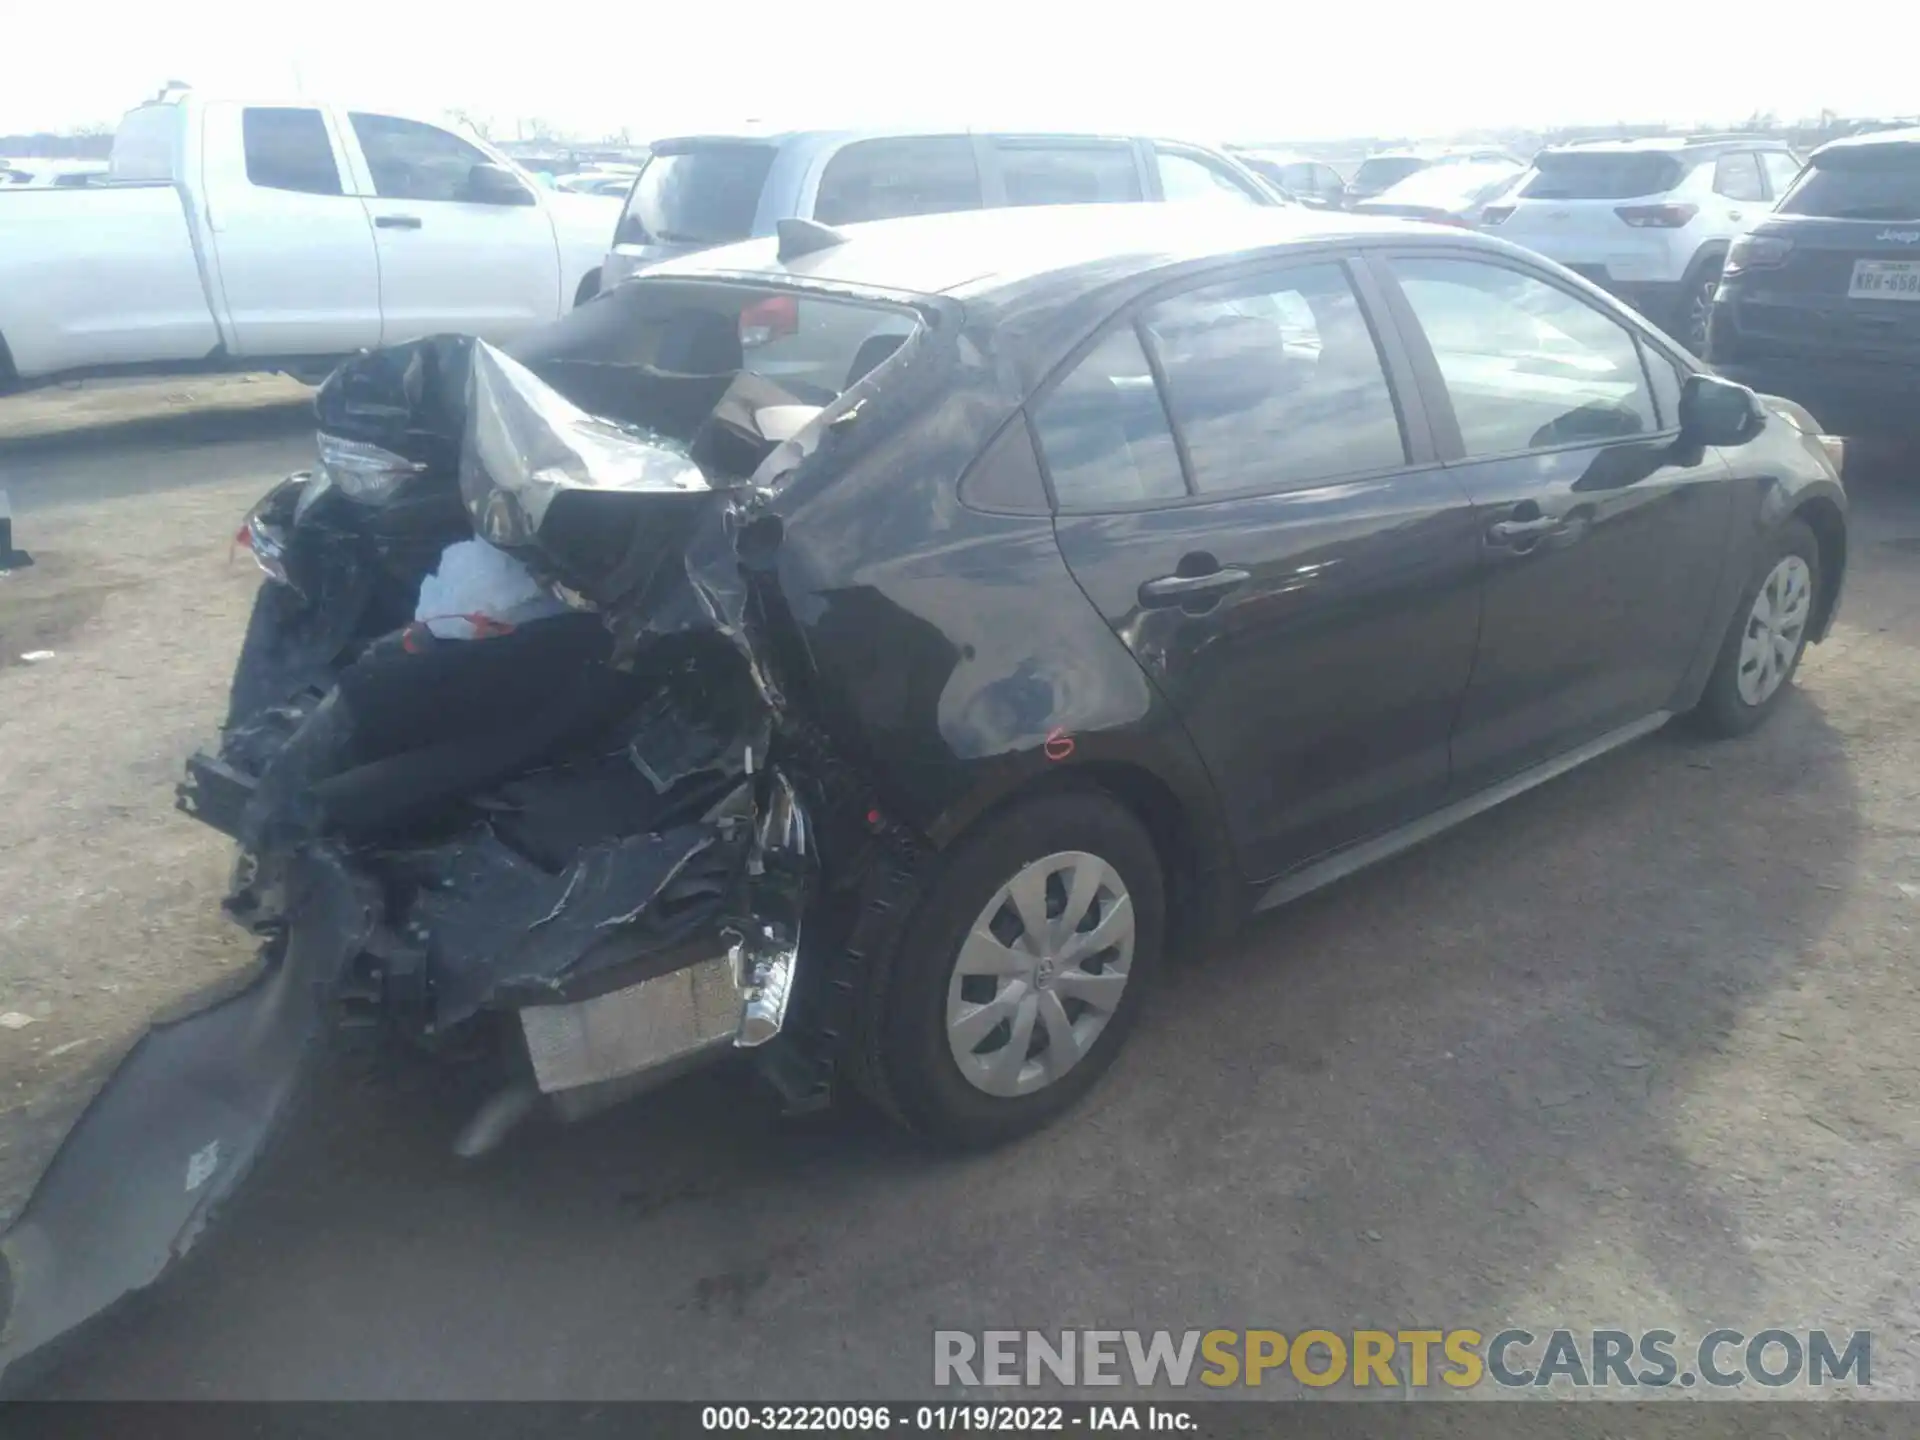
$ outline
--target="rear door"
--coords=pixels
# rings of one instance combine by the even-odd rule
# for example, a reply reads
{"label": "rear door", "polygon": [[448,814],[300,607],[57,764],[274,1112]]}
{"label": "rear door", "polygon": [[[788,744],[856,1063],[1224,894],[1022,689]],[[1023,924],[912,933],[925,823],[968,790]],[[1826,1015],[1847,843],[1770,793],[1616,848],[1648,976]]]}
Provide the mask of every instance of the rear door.
{"label": "rear door", "polygon": [[317,107],[270,107],[209,103],[202,112],[201,185],[216,264],[216,308],[224,311],[236,354],[263,357],[341,354],[380,342],[379,270],[369,216],[350,185],[346,149],[325,111]]}
{"label": "rear door", "polygon": [[444,331],[468,332],[497,343],[557,317],[562,309],[560,258],[552,221],[530,188],[521,188],[518,200],[479,202],[470,197],[469,180],[475,165],[498,164],[494,157],[450,131],[418,121],[372,112],[352,111],[347,118],[361,163],[363,202],[374,226],[379,267],[383,345]]}
{"label": "rear door", "polygon": [[1516,258],[1437,248],[1383,253],[1378,260],[1429,400],[1436,443],[1474,504],[1476,539],[1485,578],[1479,645],[1452,743],[1455,787],[1469,793],[1668,707],[1702,641],[1730,534],[1733,475],[1717,452],[1677,445],[1680,374],[1674,362],[1619,317]]}
{"label": "rear door", "polygon": [[1327,255],[1193,285],[1120,317],[1030,409],[1057,512],[1057,542],[1078,583],[1184,718],[1221,794],[1248,878],[1261,880],[1430,809],[1448,785],[1448,730],[1467,682],[1478,614],[1478,548],[1473,509],[1456,480],[1434,462],[1426,425],[1398,349],[1377,339],[1349,260]]}

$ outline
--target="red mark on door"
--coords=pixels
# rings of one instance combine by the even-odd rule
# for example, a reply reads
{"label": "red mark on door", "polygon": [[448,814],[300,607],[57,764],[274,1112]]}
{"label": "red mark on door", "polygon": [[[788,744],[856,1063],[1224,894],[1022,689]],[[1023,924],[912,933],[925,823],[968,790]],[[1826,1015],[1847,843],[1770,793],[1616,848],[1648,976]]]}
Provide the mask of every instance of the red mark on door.
{"label": "red mark on door", "polygon": [[1057,727],[1047,734],[1042,750],[1048,760],[1058,762],[1069,758],[1075,751],[1075,740],[1062,729]]}

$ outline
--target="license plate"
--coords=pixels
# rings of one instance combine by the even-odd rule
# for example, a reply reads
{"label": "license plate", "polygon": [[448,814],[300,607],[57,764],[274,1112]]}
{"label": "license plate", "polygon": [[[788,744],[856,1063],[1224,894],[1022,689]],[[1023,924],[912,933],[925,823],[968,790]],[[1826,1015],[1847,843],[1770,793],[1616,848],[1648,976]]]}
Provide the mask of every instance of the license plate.
{"label": "license plate", "polygon": [[1848,292],[1849,298],[1920,301],[1920,261],[1859,260],[1855,263]]}

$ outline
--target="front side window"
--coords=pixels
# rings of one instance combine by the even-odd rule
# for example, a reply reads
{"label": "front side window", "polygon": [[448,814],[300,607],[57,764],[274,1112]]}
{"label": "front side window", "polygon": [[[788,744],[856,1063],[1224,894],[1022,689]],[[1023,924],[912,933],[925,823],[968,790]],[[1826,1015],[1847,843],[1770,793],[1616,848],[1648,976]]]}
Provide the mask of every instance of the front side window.
{"label": "front side window", "polygon": [[1146,311],[1142,324],[1165,376],[1168,406],[1188,454],[1195,490],[1202,493],[1287,488],[1404,465],[1406,454],[1397,414],[1377,347],[1341,264],[1325,263],[1295,267],[1268,276],[1207,287],[1162,301]]}
{"label": "front side window", "polygon": [[1122,143],[1074,145],[1001,141],[996,148],[1008,205],[1017,206],[1087,203],[1133,202],[1144,199],[1132,148]]}
{"label": "front side window", "polygon": [[434,126],[390,116],[355,112],[350,118],[379,197],[423,201],[459,201],[465,198],[473,166],[492,163],[483,151],[447,131]]}
{"label": "front side window", "polygon": [[1765,191],[1757,156],[1749,151],[1721,156],[1715,163],[1714,192],[1726,198],[1743,201],[1759,201],[1765,199]]}
{"label": "front side window", "polygon": [[867,140],[849,144],[832,156],[821,177],[815,203],[815,218],[827,225],[979,208],[984,203],[972,140],[964,136]]}
{"label": "front side window", "polygon": [[344,194],[337,163],[323,115],[318,109],[286,107],[249,107],[242,111],[243,151],[248,181],[255,186],[304,193],[338,196]]}
{"label": "front side window", "polygon": [[1133,327],[1119,327],[1106,334],[1039,405],[1033,417],[1036,438],[1051,480],[1056,504],[1063,511],[1112,510],[1186,495],[1177,451],[1147,357]]}
{"label": "front side window", "polygon": [[1659,428],[1635,337],[1612,317],[1543,280],[1502,266],[1461,259],[1401,257],[1390,265],[1431,347],[1457,419],[1467,458],[1492,457],[1580,442],[1603,443],[1652,433]]}
{"label": "front side window", "polygon": [[1157,149],[1155,155],[1163,196],[1167,201],[1226,200],[1259,204],[1261,199],[1237,177],[1223,167],[1201,156],[1178,151]]}

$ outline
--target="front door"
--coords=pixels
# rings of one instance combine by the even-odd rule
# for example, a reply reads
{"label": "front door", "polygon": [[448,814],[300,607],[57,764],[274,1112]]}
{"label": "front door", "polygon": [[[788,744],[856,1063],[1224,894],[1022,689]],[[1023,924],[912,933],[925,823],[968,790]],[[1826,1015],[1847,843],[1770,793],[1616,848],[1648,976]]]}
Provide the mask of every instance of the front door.
{"label": "front door", "polygon": [[1077,581],[1182,716],[1218,787],[1248,879],[1266,878],[1432,808],[1448,786],[1448,731],[1468,678],[1479,605],[1476,515],[1455,479],[1435,463],[1411,384],[1390,385],[1388,370],[1345,261],[1331,258],[1282,266],[1179,293],[1121,318],[1033,409],[1033,422],[1055,500],[1057,541]]}
{"label": "front door", "polygon": [[440,332],[467,332],[497,343],[562,314],[560,261],[551,219],[529,189],[523,203],[480,203],[468,198],[473,166],[498,163],[471,143],[433,125],[381,114],[353,111],[348,118],[373,191],[364,202],[372,221],[378,251],[383,344],[393,344]]}
{"label": "front door", "polygon": [[1732,498],[1731,471],[1716,452],[1678,444],[1679,378],[1673,362],[1623,320],[1518,261],[1430,252],[1394,254],[1384,264],[1413,359],[1427,378],[1436,441],[1474,505],[1485,580],[1481,639],[1452,745],[1456,788],[1469,792],[1669,707],[1701,640],[1728,545]]}

